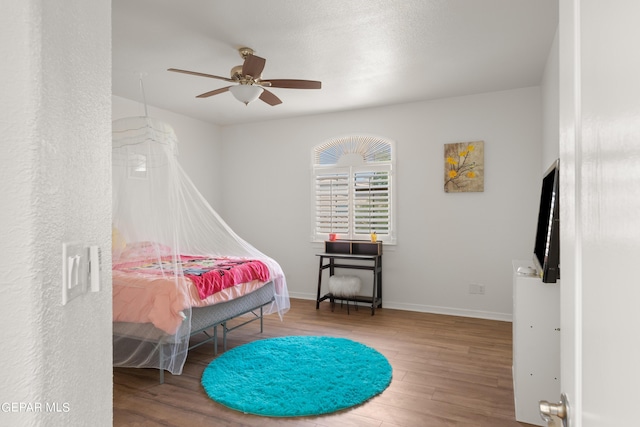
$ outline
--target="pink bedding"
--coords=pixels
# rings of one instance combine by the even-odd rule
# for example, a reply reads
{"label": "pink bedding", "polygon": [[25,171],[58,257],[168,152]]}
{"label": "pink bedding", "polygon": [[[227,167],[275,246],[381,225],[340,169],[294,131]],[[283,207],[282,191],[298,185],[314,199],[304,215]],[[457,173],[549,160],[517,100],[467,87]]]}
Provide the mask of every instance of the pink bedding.
{"label": "pink bedding", "polygon": [[[200,299],[205,299],[209,296],[231,286],[253,280],[267,281],[269,277],[269,271],[266,265],[260,261],[256,260],[225,258],[213,258],[202,256],[194,256],[180,255],[177,263],[184,276],[192,281],[197,288]],[[175,275],[172,257],[164,257],[159,261],[127,262],[114,265],[113,270],[150,275]]]}
{"label": "pink bedding", "polygon": [[169,268],[170,264],[168,259],[159,262],[127,262],[115,264],[112,271],[113,283],[113,321],[120,322],[152,323],[158,328],[170,334],[175,334],[185,316],[183,310],[193,307],[200,307],[234,299],[261,287],[269,280],[269,270],[261,261],[224,258],[212,258],[192,256],[181,256],[181,265],[185,275],[176,277]]}

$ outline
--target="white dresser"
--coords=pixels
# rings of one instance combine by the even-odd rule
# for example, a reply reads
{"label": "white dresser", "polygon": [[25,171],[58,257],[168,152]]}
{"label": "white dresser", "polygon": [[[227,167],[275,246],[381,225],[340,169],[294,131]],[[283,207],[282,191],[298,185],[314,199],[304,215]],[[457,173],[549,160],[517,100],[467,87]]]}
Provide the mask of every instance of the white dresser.
{"label": "white dresser", "polygon": [[513,376],[516,420],[540,426],[546,426],[539,414],[537,403],[541,400],[556,401],[561,392],[560,387],[560,280],[556,283],[543,283],[539,277],[523,275],[517,272],[519,267],[533,266],[532,261],[513,260]]}

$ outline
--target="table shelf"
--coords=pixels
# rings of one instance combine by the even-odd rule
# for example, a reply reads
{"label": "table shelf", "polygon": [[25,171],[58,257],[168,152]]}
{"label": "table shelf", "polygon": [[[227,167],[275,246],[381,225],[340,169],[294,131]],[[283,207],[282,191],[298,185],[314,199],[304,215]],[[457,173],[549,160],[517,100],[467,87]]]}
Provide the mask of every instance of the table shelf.
{"label": "table shelf", "polygon": [[[376,308],[382,308],[382,252],[380,248],[380,251],[372,254],[334,253],[324,253],[316,254],[319,258],[318,286],[317,291],[316,309],[319,309],[320,302],[328,299],[333,303],[337,300],[345,300],[370,304],[371,310],[373,316]],[[321,294],[323,271],[328,268],[330,276],[334,276],[336,268],[347,269],[368,270],[373,272],[372,297],[358,295],[348,298],[344,297],[337,297],[330,293]],[[337,262],[335,260],[347,260],[360,262],[364,262],[367,264],[357,264]]]}

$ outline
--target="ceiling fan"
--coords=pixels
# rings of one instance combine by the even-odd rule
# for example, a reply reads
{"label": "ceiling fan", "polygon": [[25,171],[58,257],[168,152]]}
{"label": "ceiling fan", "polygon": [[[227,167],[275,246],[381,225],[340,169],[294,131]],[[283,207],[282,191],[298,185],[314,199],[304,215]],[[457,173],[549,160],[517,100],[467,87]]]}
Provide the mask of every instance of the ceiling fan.
{"label": "ceiling fan", "polygon": [[205,98],[229,91],[233,94],[235,98],[247,105],[258,98],[272,106],[278,105],[282,102],[277,96],[265,88],[314,89],[321,89],[321,81],[286,79],[262,79],[261,75],[266,63],[265,59],[254,55],[253,49],[247,47],[243,47],[238,50],[244,61],[242,65],[235,66],[231,69],[230,78],[180,69],[170,68],[167,70],[169,71],[222,80],[238,84],[217,89],[198,95],[197,98]]}

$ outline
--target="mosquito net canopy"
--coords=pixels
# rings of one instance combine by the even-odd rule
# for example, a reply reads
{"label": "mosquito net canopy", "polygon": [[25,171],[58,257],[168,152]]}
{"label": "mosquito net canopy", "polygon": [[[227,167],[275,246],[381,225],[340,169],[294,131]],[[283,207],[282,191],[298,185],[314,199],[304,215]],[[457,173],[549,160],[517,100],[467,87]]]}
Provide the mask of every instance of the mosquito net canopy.
{"label": "mosquito net canopy", "polygon": [[113,121],[113,270],[114,366],[158,368],[180,375],[185,361],[191,332],[200,330],[202,325],[194,325],[194,311],[208,309],[217,304],[223,304],[251,293],[273,288],[274,300],[263,307],[263,314],[278,313],[281,317],[289,308],[289,298],[284,275],[280,265],[237,235],[213,209],[195,187],[177,160],[178,142],[173,129],[167,123],[148,117],[133,117]]}

